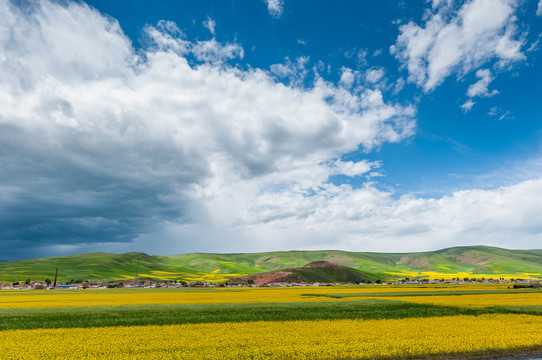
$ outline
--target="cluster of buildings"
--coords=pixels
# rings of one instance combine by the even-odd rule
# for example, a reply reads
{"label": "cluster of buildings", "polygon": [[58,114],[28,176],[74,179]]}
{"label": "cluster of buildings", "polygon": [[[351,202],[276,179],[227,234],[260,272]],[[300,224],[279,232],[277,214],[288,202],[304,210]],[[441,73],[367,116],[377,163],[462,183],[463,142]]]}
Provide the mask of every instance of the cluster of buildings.
{"label": "cluster of buildings", "polygon": [[[368,285],[364,283],[359,284],[351,283],[335,283],[277,282],[266,284],[229,284],[226,282],[208,282],[162,281],[142,280],[138,281],[130,280],[108,282],[94,281],[71,281],[67,283],[60,283],[55,286],[53,284],[44,282],[28,280],[22,283],[0,283],[0,290],[26,290],[49,289],[95,289],[118,288],[170,288],[193,287],[291,287],[353,285]],[[483,278],[479,279],[475,278],[455,279],[412,279],[406,278],[396,280],[392,282],[377,282],[377,284],[386,285],[400,285],[407,284],[411,285],[424,284],[457,284],[480,283],[522,284],[533,285],[532,287],[540,287],[541,280],[529,279],[487,279]]]}

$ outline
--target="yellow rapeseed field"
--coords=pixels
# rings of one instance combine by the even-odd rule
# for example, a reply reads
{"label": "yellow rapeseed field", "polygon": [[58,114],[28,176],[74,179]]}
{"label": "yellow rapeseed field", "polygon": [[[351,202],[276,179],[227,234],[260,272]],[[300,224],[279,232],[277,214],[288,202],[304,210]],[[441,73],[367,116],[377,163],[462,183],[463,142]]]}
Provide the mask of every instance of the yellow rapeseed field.
{"label": "yellow rapeseed field", "polygon": [[[102,306],[150,305],[191,304],[288,302],[338,301],[342,299],[324,297],[302,296],[313,294],[326,294],[371,293],[380,292],[384,293],[406,291],[446,291],[451,289],[475,291],[480,290],[495,290],[507,288],[501,285],[476,286],[432,287],[385,286],[362,286],[317,287],[279,288],[222,288],[197,290],[173,289],[144,289],[84,290],[69,290],[65,291],[49,290],[26,292],[20,291],[0,292],[0,309],[17,308],[85,307]],[[353,300],[346,297],[344,300]],[[410,297],[404,301],[409,301]]]}
{"label": "yellow rapeseed field", "polygon": [[419,272],[403,270],[399,271],[391,271],[387,273],[395,278],[401,278],[405,277],[414,278],[423,278],[431,280],[442,279],[449,280],[458,278],[461,279],[467,278],[488,279],[503,279],[507,280],[520,278],[525,279],[542,279],[542,273],[515,273],[511,274],[501,273],[475,274],[468,272],[454,272],[420,271]]}
{"label": "yellow rapeseed field", "polygon": [[[84,290],[78,291],[74,290],[61,292],[47,291],[19,294],[12,293],[4,295],[0,293],[0,309],[13,308],[37,308],[70,307],[117,306],[132,305],[159,305],[182,304],[205,304],[281,302],[320,301],[337,300],[332,298],[318,297],[306,297],[301,295],[313,292],[326,292],[326,289],[290,288],[265,288],[261,289],[239,288],[237,289],[208,289],[197,291],[176,290],[170,291],[161,291],[156,289],[126,290],[102,290],[92,291]],[[351,292],[353,289],[334,289],[333,292]]]}
{"label": "yellow rapeseed field", "polygon": [[[186,281],[220,282],[226,281],[232,278],[242,276],[243,274],[236,273],[224,274],[218,269],[207,273],[197,273],[197,274],[182,272],[151,271],[149,271],[149,274],[143,273],[139,274],[140,278],[145,278],[154,279],[162,281],[170,281],[181,278]],[[133,276],[126,276],[122,277],[117,280],[133,279]]]}
{"label": "yellow rapeseed field", "polygon": [[520,289],[517,293],[489,294],[467,294],[448,296],[437,295],[429,296],[409,296],[383,297],[377,299],[396,300],[410,302],[421,304],[452,306],[479,308],[494,306],[510,306],[535,305],[542,306],[542,292],[536,293],[530,292],[522,293]]}
{"label": "yellow rapeseed field", "polygon": [[119,359],[315,359],[365,358],[486,351],[490,349],[512,349],[542,345],[542,324],[540,317],[531,315],[494,314],[477,316],[457,316],[384,320],[337,320],[200,324],[61,329],[11,330],[0,332],[0,344],[3,359],[81,359],[96,358]]}

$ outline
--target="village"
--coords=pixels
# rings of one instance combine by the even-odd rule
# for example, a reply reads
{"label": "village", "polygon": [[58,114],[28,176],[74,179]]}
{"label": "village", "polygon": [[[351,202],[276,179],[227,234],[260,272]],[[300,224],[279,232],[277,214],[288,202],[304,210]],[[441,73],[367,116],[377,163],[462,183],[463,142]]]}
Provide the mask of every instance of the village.
{"label": "village", "polygon": [[525,287],[534,288],[542,288],[542,281],[530,278],[524,279],[519,278],[515,279],[504,279],[468,278],[461,279],[457,278],[453,279],[416,279],[404,278],[393,281],[382,282],[378,280],[373,283],[355,283],[351,282],[339,283],[327,283],[287,282],[277,282],[266,284],[243,283],[241,284],[228,284],[228,282],[212,282],[175,280],[171,281],[141,280],[123,280],[107,282],[97,281],[91,281],[71,280],[67,282],[54,284],[49,278],[44,281],[33,281],[28,279],[23,282],[16,281],[12,283],[0,283],[0,290],[38,290],[71,289],[101,289],[124,288],[181,288],[185,287],[196,288],[206,288],[225,287],[229,288],[246,287],[299,287],[342,286],[346,285],[355,286],[375,285],[386,286],[417,285],[426,285],[430,284],[439,285],[449,285],[478,284],[482,283],[487,284],[511,284],[515,288],[521,288]]}

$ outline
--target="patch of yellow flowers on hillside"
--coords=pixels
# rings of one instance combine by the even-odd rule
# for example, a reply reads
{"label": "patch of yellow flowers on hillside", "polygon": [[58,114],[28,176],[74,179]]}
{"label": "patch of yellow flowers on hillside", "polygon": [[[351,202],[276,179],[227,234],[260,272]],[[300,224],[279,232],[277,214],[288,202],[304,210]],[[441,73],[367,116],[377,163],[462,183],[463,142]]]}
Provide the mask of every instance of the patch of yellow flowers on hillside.
{"label": "patch of yellow flowers on hillside", "polygon": [[12,359],[54,358],[59,359],[105,358],[112,359],[317,359],[370,358],[431,354],[443,354],[484,351],[490,349],[510,349],[542,345],[542,324],[540,317],[531,315],[493,314],[477,316],[458,316],[380,320],[334,320],[275,322],[254,322],[152,326],[58,329],[12,330],[0,331],[0,344],[3,358]]}

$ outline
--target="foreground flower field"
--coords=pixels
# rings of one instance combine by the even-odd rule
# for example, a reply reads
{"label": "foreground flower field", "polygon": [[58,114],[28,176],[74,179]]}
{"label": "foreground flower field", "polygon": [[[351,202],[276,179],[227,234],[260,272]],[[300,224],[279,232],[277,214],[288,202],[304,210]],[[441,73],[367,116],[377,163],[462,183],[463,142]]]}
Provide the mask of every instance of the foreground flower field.
{"label": "foreground flower field", "polygon": [[529,290],[515,291],[502,286],[410,287],[358,287],[242,289],[151,289],[49,292],[0,292],[0,334],[1,358],[10,359],[304,359],[353,359],[430,357],[443,355],[461,358],[472,355],[518,352],[528,350],[542,352],[542,292]]}
{"label": "foreground flower field", "polygon": [[[0,332],[0,343],[4,358],[14,359],[23,358],[47,358],[80,359],[98,357],[121,359],[260,359],[276,358],[281,359],[334,359],[387,357],[428,354],[459,353],[469,351],[482,351],[490,349],[507,349],[540,345],[542,333],[542,323],[537,315],[493,315],[441,317],[421,319],[417,318],[394,320],[353,320],[231,323],[91,328],[18,330]],[[19,344],[15,348],[10,344]]]}

